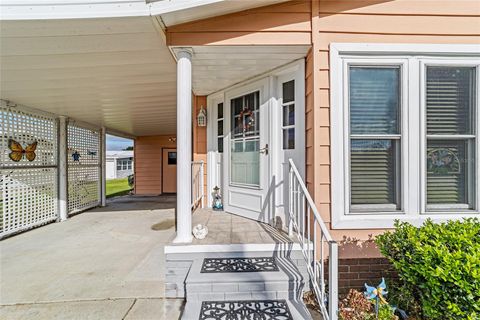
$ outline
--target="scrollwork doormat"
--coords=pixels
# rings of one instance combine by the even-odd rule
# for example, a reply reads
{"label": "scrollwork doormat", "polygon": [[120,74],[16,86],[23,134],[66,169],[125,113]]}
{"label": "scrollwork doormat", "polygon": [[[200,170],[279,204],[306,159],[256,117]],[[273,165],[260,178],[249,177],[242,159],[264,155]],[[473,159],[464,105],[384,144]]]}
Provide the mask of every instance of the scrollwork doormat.
{"label": "scrollwork doormat", "polygon": [[285,300],[250,300],[248,301],[203,301],[200,312],[199,320],[293,320],[291,313]]}
{"label": "scrollwork doormat", "polygon": [[220,273],[243,272],[252,272],[279,271],[279,270],[274,257],[256,257],[252,258],[204,258],[202,266],[201,273]]}

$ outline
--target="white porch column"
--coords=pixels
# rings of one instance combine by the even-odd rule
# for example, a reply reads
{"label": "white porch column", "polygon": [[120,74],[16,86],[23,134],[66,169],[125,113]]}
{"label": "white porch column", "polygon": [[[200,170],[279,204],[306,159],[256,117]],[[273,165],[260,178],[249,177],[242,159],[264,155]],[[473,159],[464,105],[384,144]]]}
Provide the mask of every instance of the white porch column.
{"label": "white porch column", "polygon": [[58,131],[59,129],[58,160],[58,174],[59,178],[58,185],[58,203],[59,221],[65,221],[68,217],[68,205],[67,201],[68,189],[68,181],[67,176],[68,172],[67,163],[67,147],[68,149],[67,140],[67,118],[64,116],[59,116],[59,124]]}
{"label": "white porch column", "polygon": [[100,174],[101,178],[100,185],[100,204],[102,207],[106,206],[106,132],[105,127],[102,127],[100,133],[100,137],[101,141],[100,146],[100,158],[101,164],[100,166],[101,170]]}
{"label": "white porch column", "polygon": [[192,241],[192,234],[191,187],[191,164],[192,160],[191,156],[192,148],[192,70],[191,61],[192,51],[186,48],[177,51],[177,141],[177,204],[176,208],[177,234],[174,243],[188,243]]}

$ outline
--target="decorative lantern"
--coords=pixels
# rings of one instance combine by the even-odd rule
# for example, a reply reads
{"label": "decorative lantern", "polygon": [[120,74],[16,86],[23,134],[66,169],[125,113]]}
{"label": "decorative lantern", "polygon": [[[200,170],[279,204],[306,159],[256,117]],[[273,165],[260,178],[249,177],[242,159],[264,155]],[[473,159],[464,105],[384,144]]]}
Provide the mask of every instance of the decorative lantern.
{"label": "decorative lantern", "polygon": [[207,118],[206,111],[202,105],[201,108],[197,116],[197,125],[200,127],[205,127],[207,124]]}
{"label": "decorative lantern", "polygon": [[212,206],[213,210],[217,211],[221,211],[223,210],[223,206],[221,198],[220,189],[217,185],[213,190],[213,202]]}

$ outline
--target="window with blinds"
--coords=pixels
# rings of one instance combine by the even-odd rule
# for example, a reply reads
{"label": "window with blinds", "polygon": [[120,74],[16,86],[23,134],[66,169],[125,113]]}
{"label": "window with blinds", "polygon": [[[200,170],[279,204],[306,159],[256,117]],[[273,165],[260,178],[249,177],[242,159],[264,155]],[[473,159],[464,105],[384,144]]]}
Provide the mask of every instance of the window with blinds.
{"label": "window with blinds", "polygon": [[374,208],[381,210],[400,210],[400,143],[401,139],[400,124],[400,111],[401,107],[400,88],[400,66],[371,67],[365,66],[349,66],[349,73],[350,151],[350,200],[352,211],[370,210]]}
{"label": "window with blinds", "polygon": [[429,209],[437,209],[443,206],[449,208],[453,205],[460,208],[472,209],[474,200],[474,180],[476,164],[474,155],[475,135],[474,125],[475,113],[475,67],[427,66],[426,71],[426,111],[427,145],[426,155],[427,169],[427,204]]}

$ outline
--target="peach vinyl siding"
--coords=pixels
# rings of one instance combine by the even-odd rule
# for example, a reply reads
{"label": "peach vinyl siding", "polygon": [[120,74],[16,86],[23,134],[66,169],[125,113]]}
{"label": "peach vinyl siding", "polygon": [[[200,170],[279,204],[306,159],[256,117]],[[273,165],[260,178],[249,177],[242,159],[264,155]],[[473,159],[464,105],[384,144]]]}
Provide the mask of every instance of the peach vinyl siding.
{"label": "peach vinyl siding", "polygon": [[242,11],[235,13],[173,26],[167,29],[167,44],[173,46],[192,45],[311,45],[311,6],[309,0],[302,1],[294,1]]}
{"label": "peach vinyl siding", "polygon": [[193,101],[193,113],[192,117],[194,125],[193,126],[193,161],[204,161],[204,189],[206,193],[207,191],[207,155],[207,127],[199,127],[197,124],[197,116],[202,106],[206,111],[207,107],[207,96],[194,96]]}
{"label": "peach vinyl siding", "polygon": [[[480,1],[443,1],[407,0],[385,1],[361,0],[329,1],[316,0],[312,2],[312,22],[313,64],[307,57],[307,69],[312,68],[313,76],[307,76],[307,87],[313,86],[313,104],[307,90],[307,123],[315,122],[312,130],[307,124],[307,180],[310,188],[314,190],[314,198],[322,216],[326,221],[330,222],[330,132],[329,115],[330,107],[329,48],[331,43],[347,42],[352,43],[423,43],[442,44],[455,43],[470,44],[480,43]],[[348,238],[366,240],[372,235],[378,234],[382,230],[332,230],[333,236],[339,240]],[[342,253],[348,256],[348,245]],[[315,151],[313,155],[309,149],[313,147]],[[359,249],[356,244],[351,247]],[[313,77],[313,84],[309,84]],[[314,186],[309,185],[313,182]]]}
{"label": "peach vinyl siding", "polygon": [[[480,1],[473,0],[307,0],[305,1],[293,1],[244,11],[169,27],[167,31],[167,42],[169,46],[228,45],[307,45],[312,46],[306,57],[305,91],[306,99],[306,151],[306,182],[322,217],[329,224],[331,220],[331,162],[330,147],[331,143],[330,128],[330,43],[413,43],[436,44],[465,44],[480,43]],[[352,256],[367,256],[378,255],[374,245],[369,242],[360,243],[356,240],[367,240],[383,230],[332,230],[333,236],[339,240],[344,240],[340,251],[343,257]],[[205,97],[194,97],[193,119],[194,123],[193,160],[206,160],[206,129],[196,127],[196,116],[200,107],[206,105]],[[155,185],[161,181],[154,168],[146,173],[152,164],[145,160],[136,162],[139,184],[139,191],[147,193],[155,190]],[[149,140],[142,141],[139,137],[135,150],[148,146]]]}
{"label": "peach vinyl siding", "polygon": [[[176,142],[170,140],[176,136],[175,135],[153,136],[144,136],[138,137],[135,141],[135,194],[142,195],[157,195],[162,193],[162,149],[171,148],[176,148]],[[207,176],[207,154],[206,127],[198,127],[196,118],[201,107],[206,108],[206,96],[193,96],[192,119],[193,125],[192,130],[193,138],[192,142],[193,156],[193,161],[204,161],[204,186],[206,189]]]}
{"label": "peach vinyl siding", "polygon": [[135,138],[134,150],[135,160],[134,164],[135,168],[135,194],[140,195],[158,195],[162,193],[162,148],[176,148],[176,143],[168,140],[175,137],[175,135],[166,135],[164,136],[143,136]]}

